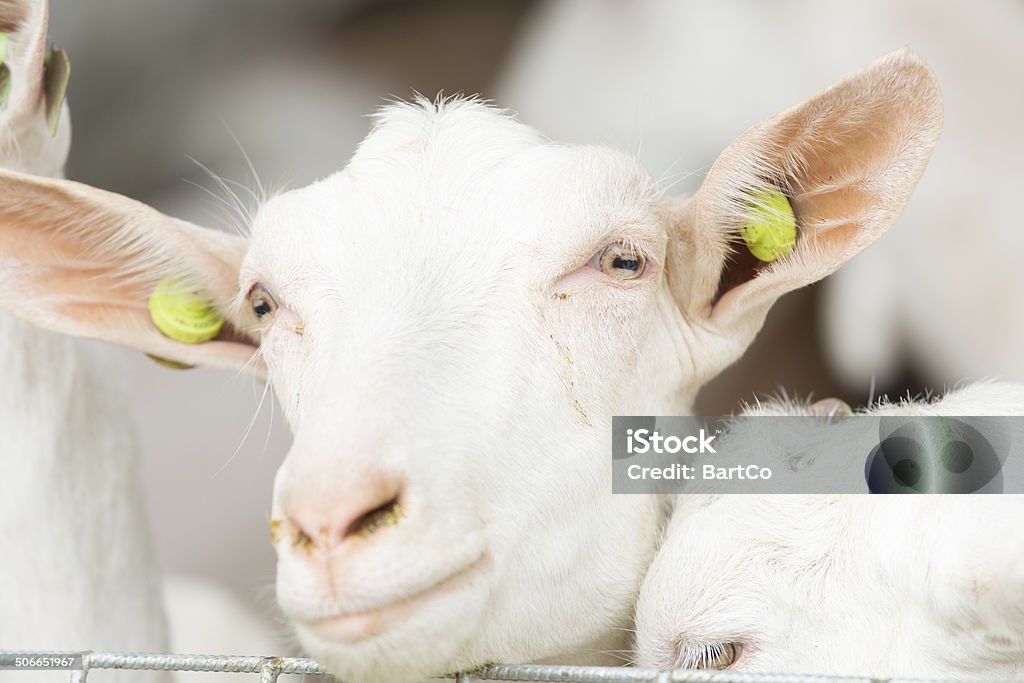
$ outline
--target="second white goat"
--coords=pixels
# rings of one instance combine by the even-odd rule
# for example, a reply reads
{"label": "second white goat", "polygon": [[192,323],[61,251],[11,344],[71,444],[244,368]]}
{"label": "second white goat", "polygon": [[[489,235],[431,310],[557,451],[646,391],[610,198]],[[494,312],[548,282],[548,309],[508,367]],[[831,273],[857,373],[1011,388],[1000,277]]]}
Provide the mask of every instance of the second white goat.
{"label": "second white goat", "polygon": [[[664,668],[708,668],[758,672],[904,678],[1016,680],[1024,677],[1024,495],[720,495],[685,494],[678,496],[666,537],[644,583],[636,614],[638,664]],[[727,450],[780,467],[798,463],[802,474],[814,475],[807,468],[825,470],[828,477],[849,461],[862,462],[871,444],[849,439],[842,424],[802,425],[798,428],[765,430],[754,423],[722,437]],[[918,401],[872,408],[869,414],[892,416],[1024,416],[1024,385],[994,382],[968,385],[934,402]],[[771,402],[750,411],[754,414],[804,415],[806,406]],[[1014,432],[1018,445],[1024,430]]]}

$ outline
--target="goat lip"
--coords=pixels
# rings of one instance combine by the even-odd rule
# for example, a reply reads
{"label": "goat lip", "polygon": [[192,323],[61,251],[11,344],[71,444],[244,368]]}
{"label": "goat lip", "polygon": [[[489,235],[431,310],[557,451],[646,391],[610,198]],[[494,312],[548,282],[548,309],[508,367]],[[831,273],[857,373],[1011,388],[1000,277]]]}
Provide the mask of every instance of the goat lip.
{"label": "goat lip", "polygon": [[429,602],[440,597],[456,592],[468,583],[482,562],[483,557],[453,572],[434,584],[383,605],[359,612],[345,613],[306,622],[304,626],[322,639],[336,643],[354,643],[374,637],[385,631],[392,625],[405,619]]}

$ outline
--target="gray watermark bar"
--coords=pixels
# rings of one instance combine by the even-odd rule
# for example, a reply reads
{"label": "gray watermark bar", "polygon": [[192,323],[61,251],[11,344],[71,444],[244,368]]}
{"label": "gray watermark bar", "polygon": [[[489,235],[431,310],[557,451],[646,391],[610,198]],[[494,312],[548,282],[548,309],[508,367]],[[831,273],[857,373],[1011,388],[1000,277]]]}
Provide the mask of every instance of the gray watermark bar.
{"label": "gray watermark bar", "polygon": [[7,670],[17,670],[26,671],[37,670],[41,671],[48,670],[82,670],[82,652],[16,652],[6,651],[0,653],[0,671]]}
{"label": "gray watermark bar", "polygon": [[742,493],[765,494],[973,494],[1024,493],[1024,416],[981,417],[856,415],[837,417],[756,415],[732,417],[684,417],[634,416],[613,418],[612,448],[613,492],[644,494],[719,494]]}

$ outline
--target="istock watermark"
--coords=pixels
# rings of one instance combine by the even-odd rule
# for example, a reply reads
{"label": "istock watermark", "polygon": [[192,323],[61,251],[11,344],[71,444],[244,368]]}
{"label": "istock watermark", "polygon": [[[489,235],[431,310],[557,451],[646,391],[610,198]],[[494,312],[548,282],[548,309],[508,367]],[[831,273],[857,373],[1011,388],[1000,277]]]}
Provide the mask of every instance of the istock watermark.
{"label": "istock watermark", "polygon": [[1024,493],[1024,417],[887,417],[858,415],[833,418],[761,416],[719,417],[617,417],[613,418],[612,457],[613,493],[808,493],[933,494]]}
{"label": "istock watermark", "polygon": [[712,443],[715,438],[714,434],[709,436],[704,429],[700,429],[698,435],[690,435],[681,437],[674,435],[663,437],[659,432],[646,429],[635,429],[630,428],[626,430],[627,440],[627,452],[631,454],[652,452],[657,453],[676,453],[683,452],[691,454],[698,453],[716,453]]}

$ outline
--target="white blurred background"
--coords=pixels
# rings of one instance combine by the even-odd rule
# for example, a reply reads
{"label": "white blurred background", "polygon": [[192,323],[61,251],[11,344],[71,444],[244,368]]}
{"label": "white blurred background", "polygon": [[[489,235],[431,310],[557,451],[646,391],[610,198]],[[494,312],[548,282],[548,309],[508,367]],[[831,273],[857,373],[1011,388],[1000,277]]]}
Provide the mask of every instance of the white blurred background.
{"label": "white blurred background", "polygon": [[[368,127],[365,117],[390,96],[466,92],[493,98],[556,140],[613,144],[638,153],[671,192],[692,192],[717,154],[745,127],[800,100],[893,49],[910,44],[933,66],[944,88],[948,115],[945,136],[906,214],[891,233],[829,283],[789,295],[774,311],[749,355],[703,393],[699,407],[706,414],[729,413],[743,400],[783,388],[798,395],[837,395],[861,405],[872,396],[913,393],[977,376],[1000,375],[1024,379],[1024,310],[1017,265],[1024,243],[1014,200],[1024,181],[1024,1],[996,0],[978,3],[905,0],[890,2],[615,0],[347,0],[174,0],[52,0],[51,35],[72,57],[70,98],[74,131],[69,177],[135,197],[192,221],[229,230],[240,214],[231,203],[254,204],[246,189],[255,187],[243,147],[264,184],[273,189],[296,187],[341,168]],[[288,430],[259,385],[223,372],[167,370],[134,353],[122,352],[142,445],[149,508],[162,561],[172,571],[217,579],[271,613],[274,558],[266,525],[273,475],[289,444]],[[188,157],[226,178],[226,189]]]}

